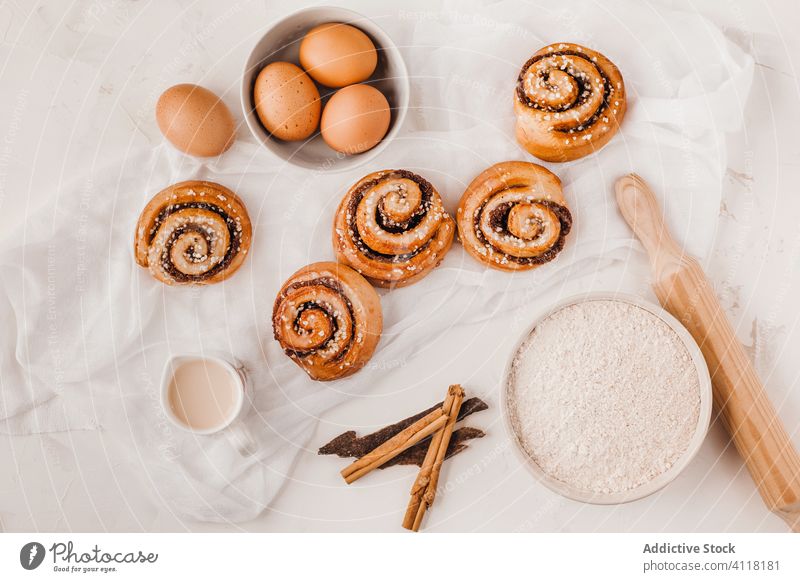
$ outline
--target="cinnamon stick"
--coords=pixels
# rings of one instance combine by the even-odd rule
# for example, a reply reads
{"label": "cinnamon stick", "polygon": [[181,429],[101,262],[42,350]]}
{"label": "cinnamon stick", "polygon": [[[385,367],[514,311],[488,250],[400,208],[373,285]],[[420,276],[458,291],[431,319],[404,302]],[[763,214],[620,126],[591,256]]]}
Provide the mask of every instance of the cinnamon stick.
{"label": "cinnamon stick", "polygon": [[447,419],[442,408],[437,408],[402,431],[375,449],[349,465],[340,472],[345,481],[349,484],[360,478],[415,444],[439,430],[446,424]]}
{"label": "cinnamon stick", "polygon": [[[413,525],[419,506],[422,501],[422,496],[427,485],[435,460],[438,451],[444,436],[444,430],[440,430],[432,436],[431,441],[428,448],[420,470],[411,489],[411,498],[403,522],[403,527],[410,529]],[[442,409],[446,412],[449,421],[455,396],[455,391],[448,389],[448,393],[444,401]]]}
{"label": "cinnamon stick", "polygon": [[[401,465],[414,465],[421,467],[429,445],[429,440],[423,440],[381,466],[380,471],[394,466]],[[471,427],[461,427],[454,430],[445,457],[445,461],[468,448],[467,441],[478,438],[482,438],[486,435],[482,430]]]}
{"label": "cinnamon stick", "polygon": [[[439,402],[425,410],[373,432],[360,436],[353,430],[346,431],[319,448],[318,455],[336,455],[342,458],[359,458],[376,448],[416,421],[434,410],[443,406],[443,402]],[[421,467],[429,445],[429,440],[422,440],[393,459],[380,466],[382,470],[395,465],[409,465],[414,464]],[[485,436],[484,432],[479,429],[471,427],[462,427],[455,430],[451,438],[446,457],[446,459],[467,448],[467,441]],[[488,405],[478,397],[471,397],[464,400],[457,419],[462,420],[468,416],[488,409]]]}
{"label": "cinnamon stick", "polygon": [[464,392],[461,386],[456,384],[449,387],[448,394],[443,407],[447,416],[447,421],[440,431],[433,436],[427,454],[411,491],[411,496],[403,522],[403,527],[414,531],[418,531],[427,508],[433,503],[441,469],[453,431],[464,397]]}

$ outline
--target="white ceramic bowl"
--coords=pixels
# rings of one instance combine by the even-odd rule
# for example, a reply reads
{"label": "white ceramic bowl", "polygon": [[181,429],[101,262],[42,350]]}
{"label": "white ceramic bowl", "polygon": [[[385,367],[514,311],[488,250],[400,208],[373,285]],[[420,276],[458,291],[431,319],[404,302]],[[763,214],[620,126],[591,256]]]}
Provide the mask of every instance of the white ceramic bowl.
{"label": "white ceramic bowl", "polygon": [[[242,78],[241,99],[244,116],[249,129],[258,141],[279,158],[297,166],[318,171],[344,171],[365,163],[376,156],[398,133],[404,121],[408,107],[410,88],[406,65],[399,50],[384,31],[369,19],[353,11],[337,7],[313,7],[297,11],[274,23],[255,45],[246,62]],[[299,45],[306,32],[313,27],[328,22],[339,22],[351,24],[366,33],[376,46],[378,53],[377,69],[366,83],[374,86],[386,96],[392,110],[390,126],[385,138],[373,148],[363,153],[349,156],[335,151],[326,144],[318,132],[307,140],[292,142],[282,141],[271,136],[261,123],[255,111],[253,93],[255,79],[264,66],[275,61],[287,61],[299,65]],[[328,98],[335,90],[318,85],[324,106]]]}
{"label": "white ceramic bowl", "polygon": [[[552,490],[570,499],[593,504],[619,504],[641,499],[661,489],[677,477],[692,460],[700,448],[707,434],[710,422],[712,405],[712,391],[710,377],[705,360],[698,346],[690,334],[677,319],[660,307],[635,296],[619,293],[589,293],[562,300],[537,315],[516,344],[506,367],[501,392],[501,407],[505,428],[521,461],[534,477]],[[594,300],[611,300],[625,302],[644,309],[657,316],[674,331],[686,347],[692,359],[698,375],[700,388],[700,408],[697,426],[685,452],[669,469],[652,480],[628,491],[608,494],[586,491],[554,478],[545,472],[527,453],[513,427],[509,407],[508,388],[511,377],[513,361],[520,347],[537,325],[550,315],[567,306]]]}

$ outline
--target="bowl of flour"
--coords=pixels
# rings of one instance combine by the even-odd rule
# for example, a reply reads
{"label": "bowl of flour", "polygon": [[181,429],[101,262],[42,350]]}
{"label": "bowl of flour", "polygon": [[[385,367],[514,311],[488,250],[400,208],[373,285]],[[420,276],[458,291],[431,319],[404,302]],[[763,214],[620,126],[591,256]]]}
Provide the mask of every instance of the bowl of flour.
{"label": "bowl of flour", "polygon": [[503,417],[523,463],[538,479],[557,493],[578,501],[603,504],[624,503],[645,497],[668,484],[686,467],[702,445],[710,423],[712,397],[710,377],[702,353],[687,330],[662,308],[633,296],[597,293],[566,299],[539,316],[520,341],[507,367],[503,392]]}

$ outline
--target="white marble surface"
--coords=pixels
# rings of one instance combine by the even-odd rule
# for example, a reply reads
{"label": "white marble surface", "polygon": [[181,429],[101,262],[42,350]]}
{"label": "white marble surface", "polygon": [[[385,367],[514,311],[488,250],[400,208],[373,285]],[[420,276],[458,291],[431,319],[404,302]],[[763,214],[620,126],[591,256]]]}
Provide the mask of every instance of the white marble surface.
{"label": "white marble surface", "polygon": [[[123,152],[132,143],[156,143],[160,140],[150,111],[159,90],[179,80],[200,81],[239,68],[248,47],[225,42],[246,32],[255,18],[266,21],[283,10],[261,0],[226,3],[173,0],[147,3],[121,0],[37,3],[20,0],[0,2],[0,105],[13,113],[0,147],[0,229],[7,229],[47,199],[48,186],[80,174],[81,165]],[[800,201],[795,188],[800,178],[800,159],[797,67],[800,63],[800,40],[795,33],[800,11],[794,1],[739,0],[723,3],[707,0],[686,3],[724,26],[728,35],[751,50],[757,64],[744,130],[730,139],[728,169],[713,253],[706,266],[742,341],[748,350],[796,444],[800,447],[800,385],[796,362],[800,349],[799,311],[792,300],[800,294]],[[336,475],[340,462],[303,452],[291,480],[270,509],[250,523],[224,525],[180,522],[148,490],[139,465],[127,453],[124,438],[108,430],[0,438],[0,526],[7,531],[45,530],[174,531],[248,530],[253,531],[397,531],[413,469],[386,471],[354,487],[344,488]],[[509,452],[495,410],[474,417],[474,423],[490,433],[449,469],[448,480],[456,485],[441,496],[427,524],[437,531],[786,531],[783,523],[765,510],[750,479],[719,426],[714,426],[699,456],[676,482],[650,498],[620,507],[587,506],[559,498],[532,481]],[[367,426],[399,418],[430,400],[421,390],[382,395],[378,414],[372,398],[355,399],[327,414],[311,442],[324,442],[345,426]],[[23,90],[42,54],[59,56],[66,75],[34,78],[34,90]],[[603,273],[591,282],[597,288],[616,284],[619,277],[645,277],[636,267],[625,273]],[[8,175],[3,170],[10,155],[30,166],[30,173]],[[238,112],[236,86],[233,82],[223,98]],[[467,365],[481,347],[475,344],[472,353],[462,353],[452,366]],[[92,135],[93,143],[75,148],[75,135]]]}

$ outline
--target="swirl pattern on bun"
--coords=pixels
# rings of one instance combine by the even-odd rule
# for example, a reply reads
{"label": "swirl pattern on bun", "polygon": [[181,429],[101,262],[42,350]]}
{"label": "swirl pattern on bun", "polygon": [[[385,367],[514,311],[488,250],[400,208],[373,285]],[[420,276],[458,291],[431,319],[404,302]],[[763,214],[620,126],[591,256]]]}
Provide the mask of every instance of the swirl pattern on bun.
{"label": "swirl pattern on bun", "polygon": [[351,187],[342,200],[335,215],[333,231],[333,246],[338,259],[354,268],[372,283],[381,287],[398,287],[408,285],[421,279],[440,263],[452,245],[455,231],[455,223],[445,210],[439,193],[429,182],[417,174],[404,170],[384,170],[367,175]]}
{"label": "swirl pattern on bun", "polygon": [[545,161],[564,162],[585,156],[602,148],[617,131],[626,111],[626,94],[623,78],[617,67],[602,54],[576,44],[558,43],[542,48],[523,65],[518,77],[514,97],[514,108],[517,120],[516,129],[517,140],[528,152]]}
{"label": "swirl pattern on bun", "polygon": [[564,199],[559,178],[542,166],[526,162],[503,162],[490,167],[475,178],[462,196],[457,213],[459,236],[464,247],[472,256],[486,265],[500,270],[515,271],[532,269],[553,260],[563,248],[566,236],[572,228],[572,217]]}
{"label": "swirl pattern on bun", "polygon": [[379,297],[373,287],[359,274],[344,264],[329,262],[319,262],[307,266],[297,271],[284,283],[275,300],[272,318],[274,336],[288,356],[314,380],[326,381],[346,377],[360,370],[371,358],[382,332],[382,315]]}
{"label": "swirl pattern on bun", "polygon": [[246,209],[241,199],[229,189],[217,183],[204,181],[187,181],[172,185],[155,195],[145,207],[140,215],[135,232],[134,250],[136,262],[149,270],[155,278],[169,285],[217,283],[230,276],[241,266],[250,248],[252,233],[252,226]]}

